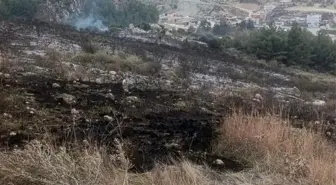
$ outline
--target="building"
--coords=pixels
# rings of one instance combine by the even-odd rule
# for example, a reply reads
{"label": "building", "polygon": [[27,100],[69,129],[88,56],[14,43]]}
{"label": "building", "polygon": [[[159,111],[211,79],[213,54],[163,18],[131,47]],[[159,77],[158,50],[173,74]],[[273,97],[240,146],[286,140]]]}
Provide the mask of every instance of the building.
{"label": "building", "polygon": [[284,7],[288,7],[293,4],[292,1],[293,0],[280,0],[279,4],[280,6],[286,8]]}
{"label": "building", "polygon": [[265,20],[265,14],[261,11],[259,12],[253,13],[250,18],[254,23],[258,25]]}
{"label": "building", "polygon": [[310,28],[319,28],[322,17],[321,15],[317,14],[313,15],[307,15],[306,20],[307,26]]}

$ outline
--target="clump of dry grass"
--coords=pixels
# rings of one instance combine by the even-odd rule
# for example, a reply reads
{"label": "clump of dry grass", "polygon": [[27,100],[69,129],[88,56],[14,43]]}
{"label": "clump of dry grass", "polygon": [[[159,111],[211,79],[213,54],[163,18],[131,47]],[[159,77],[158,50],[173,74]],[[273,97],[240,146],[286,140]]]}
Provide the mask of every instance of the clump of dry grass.
{"label": "clump of dry grass", "polygon": [[186,162],[176,163],[176,165],[172,166],[161,165],[156,167],[149,175],[150,184],[161,185],[180,185],[178,184],[185,185],[207,185],[211,184],[211,182],[207,177],[205,174],[203,169],[194,165],[191,163],[184,161]]}
{"label": "clump of dry grass", "polygon": [[121,53],[111,54],[106,51],[98,51],[94,53],[82,53],[77,55],[73,57],[71,62],[84,65],[88,68],[98,68],[106,70],[123,71],[128,71],[139,74],[146,75],[151,75],[157,73],[161,70],[161,65],[158,63],[143,61],[140,57],[133,55],[128,55]]}
{"label": "clump of dry grass", "polygon": [[152,171],[141,174],[128,173],[131,165],[124,154],[122,145],[117,141],[119,154],[115,155],[108,155],[106,151],[89,145],[86,149],[79,151],[74,151],[70,152],[64,148],[57,148],[47,144],[37,141],[33,141],[26,146],[25,149],[5,152],[0,152],[0,183],[22,184],[27,185],[53,185],[57,184],[68,185],[158,185],[207,185],[210,181],[206,177],[200,168],[188,162],[177,163],[171,166],[163,165],[157,165]]}
{"label": "clump of dry grass", "polygon": [[331,146],[323,136],[306,129],[293,129],[288,123],[277,116],[273,115],[263,116],[248,116],[240,114],[234,114],[226,120],[220,129],[221,137],[215,148],[216,152],[237,158],[241,160],[248,161],[257,169],[265,170],[271,172],[281,173],[298,180],[303,179],[308,180],[308,184],[321,185],[330,185],[336,183],[336,155],[334,147]]}

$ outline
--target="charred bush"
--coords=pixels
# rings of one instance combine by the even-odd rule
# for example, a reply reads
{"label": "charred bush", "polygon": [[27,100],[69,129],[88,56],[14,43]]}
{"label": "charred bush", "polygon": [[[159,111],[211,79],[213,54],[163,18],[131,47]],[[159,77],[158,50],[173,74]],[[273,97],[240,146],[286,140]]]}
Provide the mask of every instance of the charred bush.
{"label": "charred bush", "polygon": [[90,41],[86,40],[87,41],[82,41],[81,46],[82,50],[87,53],[94,54],[98,52],[99,51],[99,47]]}

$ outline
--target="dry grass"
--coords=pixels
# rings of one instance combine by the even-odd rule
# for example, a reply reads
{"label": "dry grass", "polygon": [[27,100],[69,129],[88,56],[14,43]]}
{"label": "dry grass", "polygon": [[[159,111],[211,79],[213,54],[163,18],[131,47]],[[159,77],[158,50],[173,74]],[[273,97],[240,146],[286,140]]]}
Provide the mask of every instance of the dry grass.
{"label": "dry grass", "polygon": [[84,150],[75,152],[70,152],[63,148],[59,149],[54,147],[37,141],[33,141],[23,150],[18,150],[0,153],[0,184],[44,185],[54,185],[58,184],[67,185],[207,185],[211,182],[206,177],[200,168],[188,162],[177,163],[172,166],[162,165],[158,165],[150,172],[139,174],[129,173],[128,169],[132,166],[122,152],[117,155],[108,155],[104,150],[94,147],[90,147]]}
{"label": "dry grass", "polygon": [[299,130],[291,128],[286,122],[274,115],[254,117],[239,114],[235,114],[228,118],[220,129],[221,134],[221,138],[218,144],[215,148],[217,152],[243,160],[251,163],[255,168],[268,173],[280,173],[298,181],[303,180],[309,181],[300,184],[327,185],[336,184],[336,156],[335,149],[324,139],[322,135],[316,134],[311,131],[303,129]]}
{"label": "dry grass", "polygon": [[159,63],[149,62],[143,61],[140,57],[133,55],[127,55],[122,53],[110,54],[106,51],[98,51],[94,53],[83,53],[79,54],[72,58],[71,62],[83,65],[87,68],[97,68],[105,70],[122,71],[128,71],[139,74],[146,75],[151,75],[157,73],[161,70],[161,66]]}

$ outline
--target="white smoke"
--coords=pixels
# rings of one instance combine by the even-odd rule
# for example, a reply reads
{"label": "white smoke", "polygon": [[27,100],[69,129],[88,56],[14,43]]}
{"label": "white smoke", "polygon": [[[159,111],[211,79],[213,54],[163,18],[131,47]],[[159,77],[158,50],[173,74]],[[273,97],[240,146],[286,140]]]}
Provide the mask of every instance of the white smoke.
{"label": "white smoke", "polygon": [[83,18],[78,18],[75,23],[75,27],[78,29],[94,28],[99,30],[100,31],[107,31],[109,30],[108,27],[105,26],[101,20],[97,19],[91,14],[90,15],[90,16]]}

